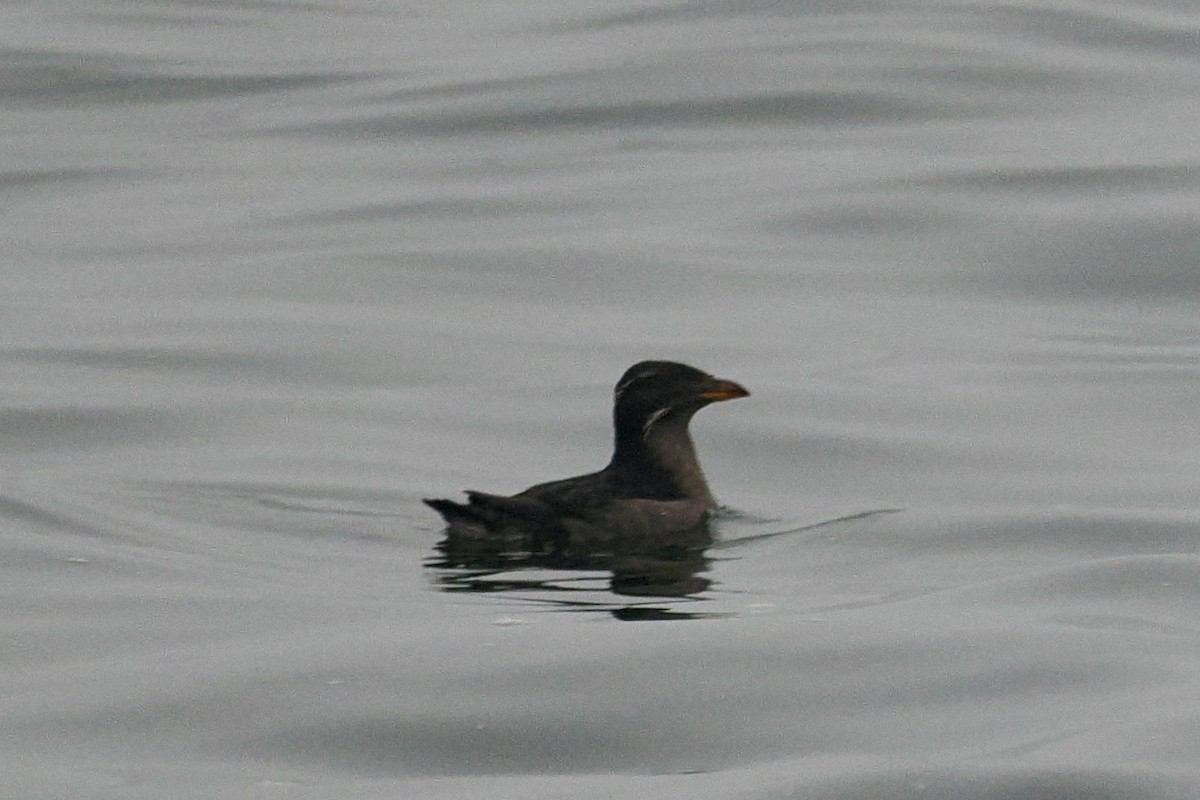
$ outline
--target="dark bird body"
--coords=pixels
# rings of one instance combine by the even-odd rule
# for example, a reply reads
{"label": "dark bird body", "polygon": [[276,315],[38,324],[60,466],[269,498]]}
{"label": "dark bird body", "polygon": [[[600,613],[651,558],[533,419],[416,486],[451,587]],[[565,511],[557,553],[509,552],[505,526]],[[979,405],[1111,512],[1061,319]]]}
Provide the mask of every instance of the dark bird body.
{"label": "dark bird body", "polygon": [[503,496],[468,490],[466,504],[444,499],[424,500],[447,520],[447,540],[504,543],[534,551],[563,552],[602,549],[617,542],[661,540],[702,526],[715,502],[697,458],[687,427],[694,413],[710,403],[748,396],[747,390],[732,381],[722,380],[687,365],[663,361],[644,361],[628,369],[614,388],[614,452],[608,465],[596,472],[533,486],[513,496]]}

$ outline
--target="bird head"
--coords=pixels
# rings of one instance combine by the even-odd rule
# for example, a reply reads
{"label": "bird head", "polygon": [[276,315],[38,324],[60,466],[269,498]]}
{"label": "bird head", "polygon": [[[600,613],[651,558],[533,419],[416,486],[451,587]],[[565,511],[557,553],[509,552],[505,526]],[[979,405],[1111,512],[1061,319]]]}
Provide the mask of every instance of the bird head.
{"label": "bird head", "polygon": [[668,424],[682,424],[685,429],[687,422],[696,411],[710,403],[746,397],[750,394],[744,387],[732,381],[721,379],[687,365],[666,361],[643,361],[629,368],[617,383],[614,392],[614,417],[618,438],[635,436],[644,439],[657,429]]}

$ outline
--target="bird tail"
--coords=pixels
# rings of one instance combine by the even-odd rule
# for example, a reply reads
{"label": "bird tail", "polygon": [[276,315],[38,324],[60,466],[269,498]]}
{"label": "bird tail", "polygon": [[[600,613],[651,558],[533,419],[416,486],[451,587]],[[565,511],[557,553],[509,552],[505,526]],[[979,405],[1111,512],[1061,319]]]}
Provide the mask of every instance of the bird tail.
{"label": "bird tail", "polygon": [[471,509],[468,505],[460,503],[444,498],[425,498],[421,501],[436,511],[448,522],[452,522],[455,518],[460,518],[464,516],[470,516]]}

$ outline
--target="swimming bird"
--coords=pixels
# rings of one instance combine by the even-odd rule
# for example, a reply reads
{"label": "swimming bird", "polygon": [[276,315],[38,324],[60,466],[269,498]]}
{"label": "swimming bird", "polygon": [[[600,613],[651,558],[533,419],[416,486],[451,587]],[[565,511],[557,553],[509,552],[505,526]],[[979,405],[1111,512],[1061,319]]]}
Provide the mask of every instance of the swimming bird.
{"label": "swimming bird", "polygon": [[623,542],[649,539],[668,542],[671,536],[701,527],[716,503],[700,465],[687,425],[696,412],[710,403],[746,397],[750,392],[734,381],[720,379],[691,366],[668,361],[643,361],[629,368],[614,386],[614,451],[609,464],[597,472],[535,485],[511,497],[468,490],[466,504],[446,499],[424,499],[425,503],[440,513],[447,523],[447,540],[504,542],[541,552],[587,551]]}

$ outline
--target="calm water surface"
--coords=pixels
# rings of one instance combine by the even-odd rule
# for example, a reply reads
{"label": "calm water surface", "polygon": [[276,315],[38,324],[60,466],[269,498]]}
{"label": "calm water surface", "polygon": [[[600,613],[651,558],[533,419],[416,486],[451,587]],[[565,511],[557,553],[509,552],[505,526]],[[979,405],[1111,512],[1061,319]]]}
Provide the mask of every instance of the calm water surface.
{"label": "calm water surface", "polygon": [[[0,796],[16,798],[614,798],[1188,798],[1200,793],[1200,311],[1200,24],[1189,2],[912,2],[312,3],[72,0],[0,10],[0,200],[5,232],[0,327],[0,595],[3,599]],[[692,427],[722,510],[714,544],[683,566],[678,591],[625,594],[605,570],[437,568],[439,522],[418,500],[468,487],[500,492],[599,467],[608,458],[610,386],[627,365],[648,356],[683,360],[748,385],[753,397],[703,411]]]}

